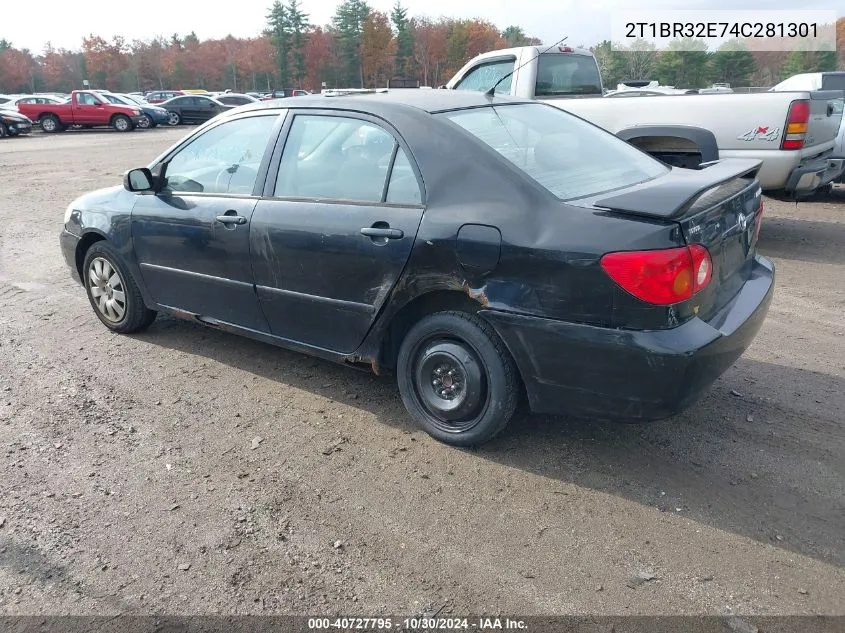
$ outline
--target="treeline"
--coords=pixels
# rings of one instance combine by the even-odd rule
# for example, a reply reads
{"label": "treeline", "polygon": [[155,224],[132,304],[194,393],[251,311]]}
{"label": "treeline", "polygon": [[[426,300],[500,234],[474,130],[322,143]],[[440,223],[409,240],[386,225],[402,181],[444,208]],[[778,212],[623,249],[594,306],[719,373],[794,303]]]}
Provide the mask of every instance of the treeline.
{"label": "treeline", "polygon": [[[423,85],[435,86],[445,83],[467,60],[482,52],[507,47],[541,43],[516,25],[501,30],[486,20],[433,19],[410,16],[398,1],[389,14],[374,10],[363,0],[343,0],[329,25],[313,25],[299,0],[276,0],[269,9],[264,30],[255,37],[200,40],[193,32],[185,36],[128,41],[116,36],[110,40],[94,35],[84,38],[79,50],[55,49],[48,43],[40,54],[13,47],[13,43],[0,38],[0,92],[68,91],[82,86],[86,78],[92,87],[121,91],[179,88],[231,89],[237,91],[257,91],[298,87],[318,92],[322,87],[384,87],[391,78],[416,79]],[[613,89],[620,81],[634,79],[658,79],[662,84],[680,87],[702,87],[714,82],[727,82],[734,86],[770,86],[795,73],[845,68],[845,17],[836,24],[838,52],[814,53],[750,52],[730,43],[715,53],[707,52],[703,42],[685,42],[662,52],[641,41],[624,50],[614,50],[608,40],[591,47],[601,68],[605,86]]]}
{"label": "treeline", "polygon": [[55,49],[48,43],[40,54],[14,47],[12,42],[0,39],[0,92],[65,91],[81,87],[86,78],[92,87],[121,91],[131,91],[176,88],[232,89],[236,91],[257,91],[284,88],[302,88],[318,92],[323,87],[384,87],[391,78],[418,79],[421,85],[435,86],[446,82],[467,60],[480,53],[499,48],[540,43],[515,25],[502,30],[486,20],[433,19],[409,16],[406,9],[398,2],[389,15],[372,9],[364,0],[346,0],[338,6],[330,25],[312,25],[299,0],[289,0],[287,4],[276,0],[269,10],[264,31],[253,38],[200,39],[194,34],[128,42],[119,36],[108,40],[94,34],[83,39],[80,50]]}
{"label": "treeline", "polygon": [[673,85],[680,88],[700,88],[715,82],[730,83],[733,87],[770,86],[790,76],[801,73],[845,69],[845,18],[840,18],[836,23],[837,51],[806,52],[802,51],[750,51],[739,41],[726,42],[717,52],[710,52],[702,40],[672,42],[666,50],[658,51],[648,41],[637,41],[627,47],[613,46],[610,41],[605,40],[592,48],[600,67],[605,86],[613,88],[622,81],[634,79],[656,79],[663,85]]}

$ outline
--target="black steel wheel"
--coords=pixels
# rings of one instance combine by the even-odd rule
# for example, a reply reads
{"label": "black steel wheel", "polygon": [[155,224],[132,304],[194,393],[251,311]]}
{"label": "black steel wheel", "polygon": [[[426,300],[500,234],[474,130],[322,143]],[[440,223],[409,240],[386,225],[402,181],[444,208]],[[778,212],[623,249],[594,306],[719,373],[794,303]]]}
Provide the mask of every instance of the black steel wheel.
{"label": "black steel wheel", "polygon": [[397,362],[398,383],[404,404],[416,422],[433,437],[446,443],[461,446],[483,444],[503,430],[515,413],[521,389],[517,368],[501,340],[486,322],[476,315],[462,312],[442,312],[425,317],[412,327],[401,344]]}

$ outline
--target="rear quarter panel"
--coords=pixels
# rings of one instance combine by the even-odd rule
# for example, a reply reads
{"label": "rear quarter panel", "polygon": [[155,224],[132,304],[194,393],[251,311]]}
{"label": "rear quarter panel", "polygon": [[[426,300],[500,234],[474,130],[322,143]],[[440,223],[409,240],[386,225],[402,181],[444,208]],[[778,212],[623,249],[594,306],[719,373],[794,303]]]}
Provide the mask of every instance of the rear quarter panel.
{"label": "rear quarter panel", "polygon": [[62,123],[73,123],[72,107],[68,102],[66,104],[18,104],[18,111],[34,121],[38,121],[46,114],[52,114],[58,117]]}

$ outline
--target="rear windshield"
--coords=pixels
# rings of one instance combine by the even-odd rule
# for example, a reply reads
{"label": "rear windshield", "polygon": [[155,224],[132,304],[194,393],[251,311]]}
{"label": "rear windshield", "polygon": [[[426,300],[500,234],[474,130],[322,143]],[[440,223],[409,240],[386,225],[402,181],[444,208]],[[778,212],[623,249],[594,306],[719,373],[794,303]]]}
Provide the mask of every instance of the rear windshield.
{"label": "rear windshield", "polygon": [[651,180],[668,172],[668,167],[611,134],[553,106],[537,103],[529,104],[503,105],[447,112],[441,114],[486,144],[560,199],[570,200],[599,194]]}
{"label": "rear windshield", "polygon": [[572,54],[542,54],[539,59],[535,89],[535,96],[556,96],[594,94],[602,95],[602,91],[600,75],[595,59],[591,56]]}

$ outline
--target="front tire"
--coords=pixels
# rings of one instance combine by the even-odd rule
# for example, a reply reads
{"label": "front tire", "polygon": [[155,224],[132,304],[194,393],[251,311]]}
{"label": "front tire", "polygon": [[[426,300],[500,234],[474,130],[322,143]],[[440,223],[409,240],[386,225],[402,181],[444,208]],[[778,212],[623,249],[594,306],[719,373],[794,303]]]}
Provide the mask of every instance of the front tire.
{"label": "front tire", "polygon": [[141,129],[148,129],[155,126],[152,120],[148,115],[142,115],[138,123],[138,127]]}
{"label": "front tire", "polygon": [[182,118],[179,112],[172,111],[168,111],[168,121],[169,125],[174,126],[178,126],[182,122]]}
{"label": "front tire", "polygon": [[474,314],[450,311],[432,314],[422,319],[410,329],[402,342],[397,361],[397,379],[402,400],[415,422],[433,437],[445,443],[457,446],[473,446],[489,441],[504,429],[516,412],[521,391],[521,384],[515,363],[501,340],[490,325]]}
{"label": "front tire", "polygon": [[0,138],[4,138],[9,136],[10,135],[8,130],[5,124],[1,122],[0,123]]}
{"label": "front tire", "polygon": [[114,130],[121,132],[128,132],[133,129],[133,125],[131,120],[127,116],[118,114],[112,120],[111,124]]}
{"label": "front tire", "polygon": [[150,326],[156,317],[156,312],[146,307],[137,284],[113,248],[106,242],[100,241],[93,244],[86,253],[83,265],[83,278],[89,301],[96,315],[105,326],[114,332],[125,333],[138,332]]}

